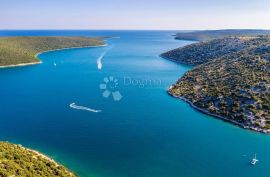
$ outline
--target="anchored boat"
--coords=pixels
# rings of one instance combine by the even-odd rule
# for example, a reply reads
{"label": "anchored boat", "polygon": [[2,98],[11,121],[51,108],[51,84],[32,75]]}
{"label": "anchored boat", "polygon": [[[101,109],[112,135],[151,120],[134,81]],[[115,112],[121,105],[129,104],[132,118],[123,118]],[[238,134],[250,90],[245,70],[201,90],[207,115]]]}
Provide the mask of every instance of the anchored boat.
{"label": "anchored boat", "polygon": [[259,161],[256,157],[256,153],[255,155],[251,162],[252,165],[257,165],[255,164]]}

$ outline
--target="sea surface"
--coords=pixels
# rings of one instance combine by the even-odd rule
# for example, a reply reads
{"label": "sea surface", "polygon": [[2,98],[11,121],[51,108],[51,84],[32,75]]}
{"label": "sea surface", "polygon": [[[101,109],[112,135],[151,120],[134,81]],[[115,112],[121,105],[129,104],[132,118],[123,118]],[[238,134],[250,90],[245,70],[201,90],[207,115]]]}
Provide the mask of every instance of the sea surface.
{"label": "sea surface", "polygon": [[[192,43],[191,41],[173,40],[174,31],[68,31],[41,30],[39,31],[0,31],[0,36],[112,36],[117,38],[107,39],[108,46],[104,47],[64,50],[44,53],[37,56],[42,60],[43,64],[32,66],[4,69],[0,69],[0,140],[21,144],[27,147],[32,148],[48,155],[64,165],[82,177],[256,177],[269,177],[270,171],[270,136],[245,130],[209,116],[199,113],[184,102],[171,97],[166,92],[169,86],[191,68],[158,57],[162,52]],[[256,166],[249,165],[251,160],[256,152],[259,160]],[[75,103],[75,107],[70,107],[71,103]]]}

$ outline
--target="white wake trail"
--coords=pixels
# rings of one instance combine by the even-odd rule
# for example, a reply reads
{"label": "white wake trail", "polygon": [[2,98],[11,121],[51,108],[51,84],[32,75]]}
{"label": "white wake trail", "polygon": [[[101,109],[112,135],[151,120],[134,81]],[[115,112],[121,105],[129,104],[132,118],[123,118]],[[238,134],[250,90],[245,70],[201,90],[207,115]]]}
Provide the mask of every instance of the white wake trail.
{"label": "white wake trail", "polygon": [[69,105],[71,108],[79,110],[83,110],[91,112],[96,112],[94,113],[102,112],[102,110],[99,110],[88,108],[89,107],[79,106],[74,103],[73,103]]}
{"label": "white wake trail", "polygon": [[103,65],[102,64],[102,60],[105,56],[113,47],[110,48],[102,53],[97,59],[97,66],[99,70],[101,70]]}
{"label": "white wake trail", "polygon": [[108,51],[106,51],[102,53],[97,60],[97,66],[100,71],[102,68],[102,60]]}

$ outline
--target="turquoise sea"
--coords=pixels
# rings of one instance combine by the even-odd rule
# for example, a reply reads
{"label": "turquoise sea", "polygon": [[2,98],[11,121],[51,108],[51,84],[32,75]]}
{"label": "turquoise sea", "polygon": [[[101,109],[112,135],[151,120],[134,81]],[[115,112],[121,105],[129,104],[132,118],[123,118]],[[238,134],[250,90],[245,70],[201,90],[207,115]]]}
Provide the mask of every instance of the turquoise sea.
{"label": "turquoise sea", "polygon": [[[108,39],[106,47],[64,50],[44,53],[38,56],[44,64],[32,66],[4,69],[0,69],[0,140],[14,142],[37,150],[50,156],[82,177],[256,177],[268,177],[270,173],[270,136],[245,130],[225,122],[200,113],[196,111],[184,102],[171,97],[166,93],[166,89],[187,71],[191,68],[158,57],[162,52],[192,43],[191,41],[174,40],[172,36],[176,31],[55,31],[0,31],[0,36],[113,36],[118,38]],[[82,106],[103,111],[98,113],[70,108],[71,103]],[[250,165],[250,161],[256,152],[259,160],[256,166]]]}

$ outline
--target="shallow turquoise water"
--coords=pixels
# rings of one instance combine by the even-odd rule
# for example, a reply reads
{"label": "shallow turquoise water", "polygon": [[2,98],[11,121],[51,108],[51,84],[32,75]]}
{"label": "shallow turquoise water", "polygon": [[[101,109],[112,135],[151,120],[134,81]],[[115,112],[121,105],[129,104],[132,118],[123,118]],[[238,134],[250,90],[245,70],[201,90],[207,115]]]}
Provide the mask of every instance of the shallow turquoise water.
{"label": "shallow turquoise water", "polygon": [[[269,176],[270,170],[270,136],[244,130],[235,126],[202,114],[196,111],[183,102],[167,95],[166,89],[190,68],[162,59],[158,55],[164,51],[191,43],[187,41],[175,41],[171,35],[175,32],[169,31],[0,31],[0,35],[65,35],[104,36],[119,36],[120,38],[108,40],[108,47],[75,49],[44,53],[39,56],[44,63],[40,65],[0,70],[0,79],[1,83],[0,92],[0,139],[22,144],[47,154],[68,167],[80,176],[113,177],[252,177],[256,176],[263,177]],[[119,84],[117,88],[108,90],[114,92],[119,91],[123,97],[120,101],[115,101],[112,97],[106,98],[102,97],[103,90],[99,88],[104,78],[110,76],[117,78]],[[72,109],[68,105],[74,102],[79,105],[102,110],[102,113],[96,113]],[[101,71],[97,67],[97,60],[106,50],[107,52],[102,61],[103,66]],[[249,163],[255,152],[259,160],[258,165],[252,167]]]}

